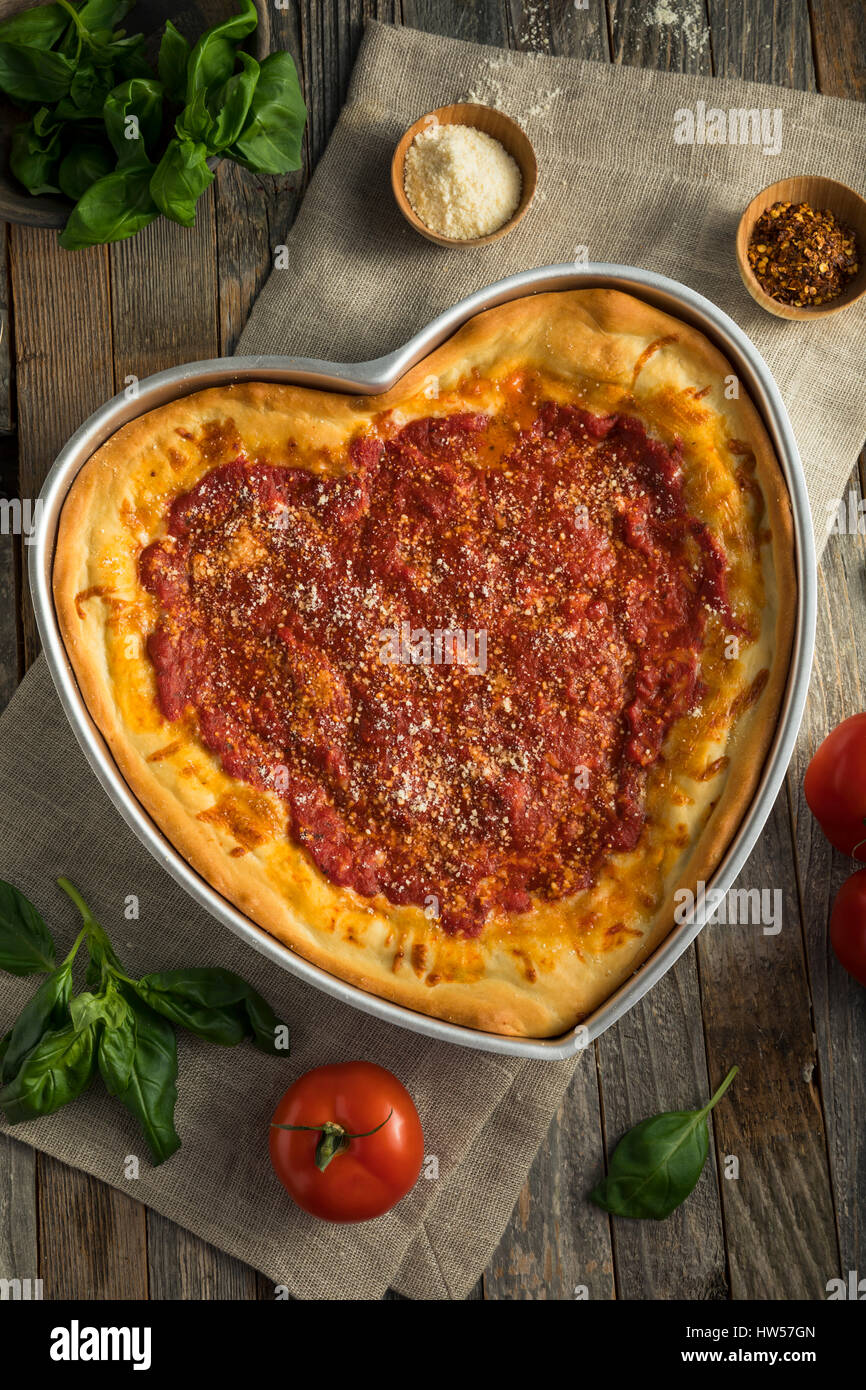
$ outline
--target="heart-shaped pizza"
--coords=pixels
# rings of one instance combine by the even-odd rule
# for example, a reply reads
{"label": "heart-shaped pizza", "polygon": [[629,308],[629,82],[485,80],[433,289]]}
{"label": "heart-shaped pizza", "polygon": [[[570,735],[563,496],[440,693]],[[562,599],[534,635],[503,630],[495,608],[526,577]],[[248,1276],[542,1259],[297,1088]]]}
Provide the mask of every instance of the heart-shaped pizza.
{"label": "heart-shaped pizza", "polygon": [[477,315],[384,396],[361,397],[266,383],[228,385],[183,397],[122,427],[81,470],[62,510],[53,589],[65,642],[83,695],[131,789],[180,852],[224,896],[289,948],[353,984],[424,1013],[501,1034],[544,1037],[563,1033],[608,996],[672,928],[676,903],[712,874],[752,797],[775,727],[788,669],[795,601],[792,525],[787,490],[763,424],[728,362],[699,332],[633,297],[603,288],[529,296]]}

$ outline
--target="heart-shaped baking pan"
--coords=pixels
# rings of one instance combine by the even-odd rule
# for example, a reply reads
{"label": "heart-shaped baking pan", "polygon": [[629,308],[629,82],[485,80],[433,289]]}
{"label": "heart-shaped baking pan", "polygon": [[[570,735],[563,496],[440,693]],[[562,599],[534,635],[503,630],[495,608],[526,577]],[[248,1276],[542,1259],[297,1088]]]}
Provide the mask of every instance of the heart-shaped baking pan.
{"label": "heart-shaped baking pan", "polygon": [[504,1054],[556,1058],[577,1054],[631,1007],[668,970],[705,924],[702,899],[691,919],[677,926],[638,970],[584,1022],[557,1039],[539,1039],[499,1036],[426,1016],[363,991],[303,959],[245,917],[190,867],[131,793],[88,712],[66,654],[52,597],[52,568],[59,519],[66,494],[80,469],[103,443],[128,421],[182,396],[213,386],[257,380],[369,395],[382,394],[472,316],[481,311],[533,293],[600,286],[627,292],[689,323],[713,341],[733,365],[762,416],[786,479],[792,505],[797,576],[797,606],[792,657],[778,724],[754,798],[706,890],[728,890],[747,860],[782,785],[804,709],[813,652],[816,605],[815,557],[808,497],[799,457],[784,405],[768,368],[745,334],[713,304],[687,287],[651,272],[623,266],[564,264],[523,272],[475,293],[439,316],[394,353],[365,363],[342,364],[285,356],[236,357],[186,364],[142,381],[134,401],[119,395],[102,407],[78,430],[58,456],[41,491],[36,532],[29,547],[29,576],[37,620],[51,674],[70,723],[97,777],[125,820],[156,859],[212,916],[276,963],[341,1001],[406,1028],[456,1044]]}

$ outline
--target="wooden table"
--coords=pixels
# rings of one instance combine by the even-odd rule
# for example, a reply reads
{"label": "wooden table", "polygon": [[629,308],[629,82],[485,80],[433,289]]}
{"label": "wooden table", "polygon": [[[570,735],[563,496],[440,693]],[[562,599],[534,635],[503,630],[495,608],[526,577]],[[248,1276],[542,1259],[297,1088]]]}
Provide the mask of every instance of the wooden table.
{"label": "wooden table", "polygon": [[[839,970],[826,944],[829,906],[851,863],[830,849],[804,805],[801,779],[810,754],[830,726],[866,705],[860,664],[866,627],[866,543],[854,536],[832,538],[821,565],[817,655],[804,728],[784,789],[740,884],[785,889],[784,929],[775,937],[747,928],[709,929],[646,999],[595,1045],[595,1065],[584,1065],[536,1160],[508,1229],[474,1295],[494,1299],[570,1298],[584,1285],[592,1298],[822,1298],[829,1278],[866,1267],[866,995]],[[140,378],[176,363],[230,353],[303,195],[302,179],[258,179],[225,162],[190,232],[162,220],[128,243],[69,255],[57,249],[55,234],[1,226],[0,483],[7,496],[34,497],[57,450],[80,422],[133,375]],[[295,53],[309,105],[306,175],[320,157],[341,106],[364,21],[368,16],[496,45],[713,75],[736,76],[855,98],[866,98],[866,11],[861,0],[673,0],[665,6],[627,0],[520,4],[518,0],[315,0],[297,5],[274,11],[275,41]],[[40,1274],[46,1298],[273,1298],[264,1278],[110,1187],[0,1135],[0,1277]],[[665,1223],[611,1221],[584,1198],[623,1129],[652,1112],[692,1103],[733,1060],[740,1064],[735,1100],[717,1113],[712,1160],[692,1198]],[[18,540],[0,537],[0,701],[4,702],[39,649]],[[849,485],[861,497],[865,458]]]}

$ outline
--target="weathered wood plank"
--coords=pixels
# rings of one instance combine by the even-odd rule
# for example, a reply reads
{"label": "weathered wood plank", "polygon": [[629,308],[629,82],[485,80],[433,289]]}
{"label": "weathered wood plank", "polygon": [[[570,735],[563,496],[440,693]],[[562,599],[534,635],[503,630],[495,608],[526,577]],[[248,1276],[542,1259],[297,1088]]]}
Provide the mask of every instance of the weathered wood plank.
{"label": "weathered wood plank", "polygon": [[249,1300],[262,1296],[273,1298],[273,1289],[250,1267],[216,1249],[154,1211],[147,1211],[149,1298],[160,1300],[205,1300],[216,1299]]}
{"label": "weathered wood plank", "polygon": [[[22,497],[34,499],[57,450],[84,418],[113,393],[112,350],[107,254],[103,248],[69,254],[58,247],[55,233],[14,226],[10,238],[20,449],[19,486]],[[90,1272],[95,1278],[103,1265],[107,1280],[101,1294],[123,1289],[125,1265],[110,1251],[97,1251],[89,1232],[110,1230],[119,1250],[132,1251],[140,1234],[140,1264],[143,1271],[143,1224],[137,1232],[120,1197],[115,1204],[92,1178],[41,1156],[37,1159],[41,1269],[47,1296],[58,1296],[58,1290],[84,1294],[76,1279],[83,1259],[94,1257]],[[24,661],[32,661],[39,646],[28,593],[21,591]],[[13,1218],[28,1223],[30,1216],[28,1203]],[[88,1256],[71,1254],[87,1246]]]}
{"label": "weathered wood plank", "polygon": [[[38,1275],[38,1238],[36,1158],[33,1150],[6,1136],[0,1137],[0,1278],[36,1279]],[[13,402],[12,327],[9,274],[9,238],[7,225],[0,223],[0,497],[11,500],[19,496],[17,442]],[[14,693],[21,674],[19,664],[20,625],[18,597],[22,546],[20,539],[11,534],[0,535],[0,712]]]}
{"label": "weathered wood plank", "polygon": [[716,76],[734,77],[807,90],[815,90],[815,81],[808,0],[761,0],[757,3],[742,4],[742,0],[707,0],[712,42],[713,70]]}
{"label": "weathered wood plank", "polygon": [[45,1154],[39,1154],[40,1250],[45,1299],[147,1299],[148,1293],[145,1251],[145,1208],[130,1196],[61,1163]]}
{"label": "weathered wood plank", "polygon": [[218,217],[220,355],[231,355],[235,350],[251,306],[272,270],[276,248],[284,243],[300,204],[300,175],[264,180],[226,159],[219,167],[215,186]]}
{"label": "weathered wood plank", "polygon": [[712,54],[704,0],[658,0],[608,0],[608,9],[613,61],[630,65],[709,75],[712,70]]}
{"label": "weathered wood plank", "polygon": [[[624,1132],[641,1120],[658,1112],[701,1107],[711,1093],[705,1051],[695,956],[691,949],[636,1008],[599,1040],[600,1073],[603,1104],[605,1146],[609,1157]],[[682,1298],[700,1300],[725,1298],[727,1293],[725,1250],[717,1172],[711,1161],[691,1197],[664,1222],[612,1220],[618,1297],[628,1299]]]}
{"label": "weathered wood plank", "polygon": [[855,99],[866,99],[866,9],[861,0],[813,0],[810,7],[813,50],[819,89],[824,94]]}
{"label": "weathered wood plank", "polygon": [[9,433],[15,429],[15,423],[12,398],[12,327],[10,310],[9,259],[9,236],[7,223],[0,223],[0,433]]}
{"label": "weathered wood plank", "polygon": [[[20,678],[19,661],[19,647],[18,592],[20,585],[23,544],[20,537],[13,534],[14,511],[9,510],[8,534],[0,534],[0,713],[12,696]],[[17,456],[14,436],[0,435],[0,503],[7,501],[12,502],[18,497]]]}
{"label": "weathered wood plank", "polygon": [[[283,244],[300,204],[301,193],[310,173],[308,155],[303,169],[296,174],[279,177],[256,176],[228,159],[218,166],[215,190],[218,266],[218,301],[220,349],[223,356],[233,353],[253,303],[273,267],[275,248]],[[272,50],[285,49],[292,53],[303,84],[302,42],[293,7],[285,10],[273,10],[270,21]]]}
{"label": "weathered wood plank", "polygon": [[607,15],[604,0],[585,0],[584,6],[579,6],[572,0],[552,0],[546,4],[527,3],[523,0],[508,0],[507,12],[508,16],[509,46],[522,51],[556,54],[603,61],[610,57]]}
{"label": "weathered wood plank", "polygon": [[[309,116],[308,131],[308,168],[311,173],[322,154],[342,108],[354,60],[367,18],[393,23],[400,23],[400,0],[334,0],[326,5],[313,0],[302,0],[299,6],[302,63]],[[483,6],[458,5],[458,9],[469,11]],[[422,20],[413,26],[424,29],[432,27]],[[436,4],[433,8],[445,11],[449,6]]]}
{"label": "weathered wood plank", "polygon": [[[801,735],[789,774],[789,794],[796,824],[796,852],[817,1045],[818,1068],[815,1078],[823,1106],[834,1191],[842,1273],[866,1267],[866,1135],[863,1118],[866,1113],[866,992],[844,972],[835,959],[828,940],[828,921],[836,891],[856,865],[829,845],[806,806],[801,783],[811,755],[828,731],[844,718],[866,707],[866,670],[850,655],[860,649],[866,618],[866,537],[858,535],[831,536],[820,570],[819,604],[815,666]],[[850,486],[860,500],[859,478],[856,471]],[[827,1270],[827,1279],[838,1272]]]}
{"label": "weathered wood plank", "polygon": [[772,935],[772,920],[744,925],[717,925],[706,927],[697,941],[710,1078],[715,1086],[731,1065],[738,1064],[741,1073],[713,1117],[721,1169],[730,1154],[739,1162],[739,1177],[721,1183],[733,1298],[820,1298],[837,1262],[837,1246],[822,1113],[814,1076],[816,1058],[791,840],[791,825],[784,788],[736,887],[782,895],[781,930]]}
{"label": "weathered wood plank", "polygon": [[486,1299],[531,1300],[611,1299],[615,1296],[610,1227],[607,1216],[585,1198],[604,1168],[595,1054],[580,1058],[575,1077],[535,1160],[506,1231],[483,1276]]}
{"label": "weathered wood plank", "polygon": [[213,187],[202,196],[198,206],[195,228],[184,228],[161,217],[135,237],[110,247],[111,285],[111,310],[113,327],[115,388],[122,389],[128,376],[141,378],[178,363],[219,355],[217,300],[216,245]]}
{"label": "weathered wood plank", "polygon": [[[0,1138],[0,1278],[36,1279],[39,1275],[36,1158],[34,1150],[5,1135]],[[18,495],[17,443],[12,397],[11,317],[9,299],[8,232],[7,224],[0,224],[0,432],[0,496],[11,499]],[[19,632],[16,573],[20,557],[19,541],[12,534],[0,536],[0,712],[4,708],[17,685],[20,676],[18,656]]]}
{"label": "weathered wood plank", "polygon": [[[107,252],[103,247],[70,253],[58,248],[56,233],[18,226],[11,228],[10,242],[15,339],[19,441],[19,486],[22,497],[34,499],[59,448],[88,415],[113,394],[112,349],[110,325]],[[22,616],[25,664],[29,664],[40,649],[28,592],[22,589]]]}
{"label": "weathered wood plank", "polygon": [[[0,499],[12,501],[19,496],[17,438],[13,408],[12,327],[9,287],[9,250],[7,225],[0,223]],[[19,660],[20,630],[18,595],[23,546],[20,538],[12,534],[11,518],[4,517],[4,524],[0,531],[0,712],[5,707],[20,678]]]}
{"label": "weathered wood plank", "polygon": [[402,20],[407,26],[428,32],[490,45],[508,46],[508,26],[505,0],[417,0],[402,0]]}
{"label": "weathered wood plank", "polygon": [[[802,910],[809,911],[798,898],[788,797],[784,790],[737,887],[777,890],[784,894],[783,926],[778,936],[765,934],[761,926],[720,926],[705,930],[698,944],[708,1051],[714,1081],[735,1060],[743,1070],[717,1116],[716,1133],[720,1154],[733,1154],[741,1164],[739,1180],[721,1183],[733,1297],[820,1297],[836,1263],[836,1238],[820,1095],[813,1080],[817,1055],[810,1021],[811,991],[804,958]],[[709,0],[716,73],[799,87],[814,88],[808,9],[803,2],[780,6],[769,0],[746,7]]]}
{"label": "weathered wood plank", "polygon": [[0,1278],[13,1279],[34,1279],[39,1278],[36,1155],[34,1150],[3,1134],[0,1138]]}
{"label": "weathered wood plank", "polygon": [[[841,1272],[866,1269],[866,1133],[862,1119],[866,1111],[866,995],[838,966],[827,943],[827,925],[836,891],[854,865],[828,845],[807,809],[802,792],[802,778],[810,756],[826,733],[843,718],[866,708],[866,673],[851,653],[860,653],[866,618],[866,541],[862,535],[831,536],[821,567],[815,668],[801,736],[789,776],[789,793],[796,829],[795,841],[819,1061],[818,1077],[823,1103],[835,1200]],[[815,0],[811,7],[812,42],[819,90],[827,95],[866,100],[866,12],[860,0]],[[848,486],[858,501],[866,491],[866,449]]]}

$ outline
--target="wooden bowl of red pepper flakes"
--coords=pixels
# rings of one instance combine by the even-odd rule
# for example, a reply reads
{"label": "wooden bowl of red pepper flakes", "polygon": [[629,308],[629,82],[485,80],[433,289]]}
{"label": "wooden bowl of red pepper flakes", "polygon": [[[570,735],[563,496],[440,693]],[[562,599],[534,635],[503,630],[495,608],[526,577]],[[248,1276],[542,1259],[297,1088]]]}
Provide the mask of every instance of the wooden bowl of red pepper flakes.
{"label": "wooden bowl of red pepper flakes", "polygon": [[795,321],[822,317],[845,308],[866,294],[866,200],[847,185],[821,176],[801,176],[772,183],[753,199],[741,217],[736,238],[737,261],[742,281],[754,300],[771,314]]}

